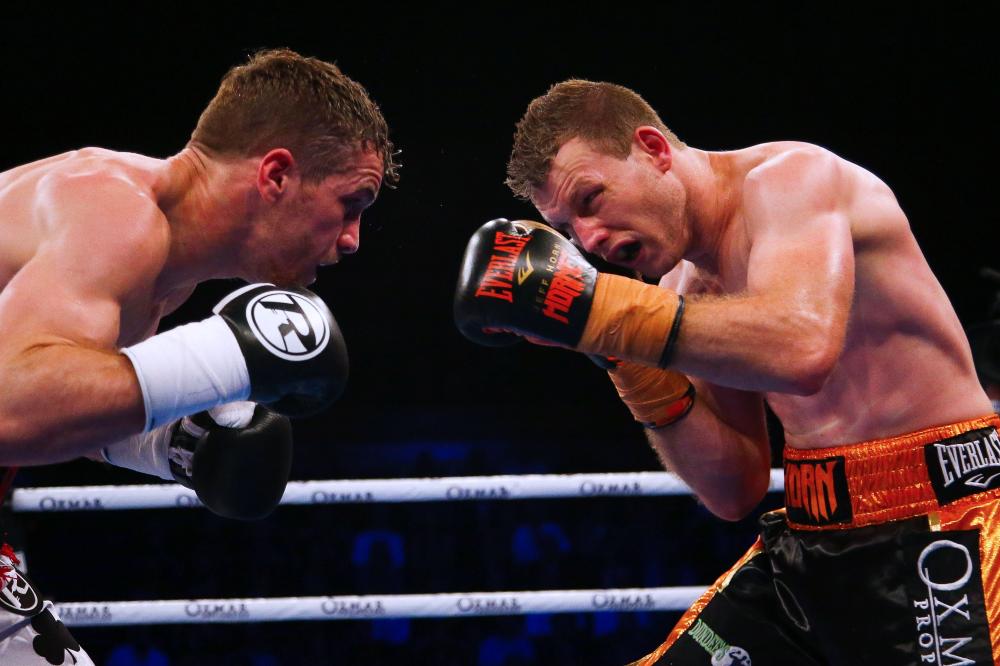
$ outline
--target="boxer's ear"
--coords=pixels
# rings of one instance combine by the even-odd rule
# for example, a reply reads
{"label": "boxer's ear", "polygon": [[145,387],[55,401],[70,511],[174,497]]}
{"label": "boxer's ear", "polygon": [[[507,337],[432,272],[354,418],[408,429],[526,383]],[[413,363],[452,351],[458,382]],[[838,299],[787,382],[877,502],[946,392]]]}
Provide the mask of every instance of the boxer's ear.
{"label": "boxer's ear", "polygon": [[256,185],[259,193],[264,200],[272,203],[277,201],[287,192],[293,181],[299,177],[298,165],[291,152],[283,148],[269,150],[262,158],[258,164]]}
{"label": "boxer's ear", "polygon": [[640,126],[633,131],[633,150],[637,150],[651,158],[655,166],[662,172],[668,171],[672,165],[672,147],[663,133],[657,128],[650,126]]}

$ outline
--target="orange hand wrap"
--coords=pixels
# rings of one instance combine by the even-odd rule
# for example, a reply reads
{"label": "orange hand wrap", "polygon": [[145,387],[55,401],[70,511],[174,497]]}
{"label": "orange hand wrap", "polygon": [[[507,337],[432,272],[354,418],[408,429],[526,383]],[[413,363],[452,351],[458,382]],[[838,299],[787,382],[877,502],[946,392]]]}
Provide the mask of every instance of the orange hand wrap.
{"label": "orange hand wrap", "polygon": [[623,361],[614,369],[608,373],[622,400],[632,413],[636,420],[648,428],[658,428],[675,422],[686,416],[693,406],[695,395],[694,388],[687,376],[673,371],[649,367]]}
{"label": "orange hand wrap", "polygon": [[624,359],[648,366],[661,367],[669,354],[668,341],[676,332],[675,320],[683,301],[676,293],[632,279],[612,274],[601,273],[597,279],[592,308],[580,341],[576,347],[579,351]]}

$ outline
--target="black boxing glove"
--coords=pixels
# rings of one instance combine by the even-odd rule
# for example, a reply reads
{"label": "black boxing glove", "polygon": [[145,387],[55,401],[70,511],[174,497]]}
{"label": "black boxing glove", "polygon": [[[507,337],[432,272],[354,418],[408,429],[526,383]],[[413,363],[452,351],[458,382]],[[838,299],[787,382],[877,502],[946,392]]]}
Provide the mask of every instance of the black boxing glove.
{"label": "black boxing glove", "polygon": [[292,438],[290,422],[287,418],[263,406],[248,402],[238,402],[224,405],[179,420],[146,433],[138,434],[102,449],[101,456],[108,463],[174,481],[194,490],[204,505],[214,513],[227,518],[251,520],[266,517],[279,504],[289,477],[292,459]]}
{"label": "black boxing glove", "polygon": [[515,333],[526,334],[573,348],[579,342],[591,309],[598,272],[568,240],[546,225],[530,221],[510,221],[501,218],[488,222],[475,232],[467,245],[454,298],[454,318],[459,330],[468,338],[478,343],[493,346],[512,344],[520,339]]}
{"label": "black boxing glove", "polygon": [[271,285],[251,285],[229,295],[212,310],[225,321],[236,338],[247,364],[251,389],[248,399],[266,405],[287,416],[304,416],[322,411],[340,397],[346,385],[349,366],[346,345],[336,320],[323,301],[315,294],[304,288],[278,289]]}
{"label": "black boxing glove", "polygon": [[233,292],[214,308],[215,316],[169,330],[122,350],[134,367],[143,397],[146,415],[145,432],[180,418],[220,404],[247,399],[266,404],[287,416],[304,416],[322,410],[338,398],[346,385],[348,366],[346,347],[338,325],[326,305],[313,292],[300,288],[281,289],[272,285],[254,284]]}
{"label": "black boxing glove", "polygon": [[255,520],[268,516],[280,502],[289,478],[292,461],[292,429],[288,418],[262,405],[255,405],[249,423],[232,427],[218,423],[208,411],[182,419],[175,430],[170,449],[170,469],[178,482],[194,490],[204,505],[217,515],[240,520]]}
{"label": "black boxing glove", "polygon": [[598,272],[570,241],[546,225],[534,221],[497,219],[482,226],[471,238],[464,256],[454,300],[454,319],[460,331],[472,341],[491,346],[511,344],[521,336],[539,339],[595,355],[632,361],[644,365],[666,367],[670,361],[684,309],[684,299],[676,293],[623,276]]}

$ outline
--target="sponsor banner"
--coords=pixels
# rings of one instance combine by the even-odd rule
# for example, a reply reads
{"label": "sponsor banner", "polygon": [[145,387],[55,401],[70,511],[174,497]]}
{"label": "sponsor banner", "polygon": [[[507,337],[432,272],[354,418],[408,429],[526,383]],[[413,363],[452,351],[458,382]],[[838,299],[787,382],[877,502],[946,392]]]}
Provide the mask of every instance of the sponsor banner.
{"label": "sponsor banner", "polygon": [[67,625],[115,625],[115,619],[113,611],[110,605],[106,603],[94,603],[90,604],[80,603],[67,603],[59,605],[57,613],[61,621]]}
{"label": "sponsor banner", "polygon": [[539,613],[588,612],[678,611],[687,609],[704,591],[704,586],[691,587],[508,592],[451,593],[443,594],[300,597],[259,599],[169,600],[138,602],[86,602],[59,604],[54,608],[67,626],[104,626],[187,623],[248,623],[278,621],[371,619],[417,617],[466,617]]}
{"label": "sponsor banner", "polygon": [[957,436],[929,444],[924,447],[925,459],[931,483],[939,504],[943,505],[973,494],[1000,487],[1000,437],[994,427],[972,430]]}
{"label": "sponsor banner", "polygon": [[820,459],[785,461],[785,495],[788,519],[798,524],[819,526],[850,522],[853,516],[845,469],[845,462],[843,456]]}
{"label": "sponsor banner", "polygon": [[594,479],[586,479],[579,484],[579,494],[583,497],[606,496],[639,496],[644,494],[642,482],[635,480],[611,481],[605,481]]}
{"label": "sponsor banner", "polygon": [[106,508],[101,497],[72,497],[66,498],[50,496],[42,496],[38,502],[38,510],[43,512],[56,511],[102,510]]}
{"label": "sponsor banner", "polygon": [[[550,475],[509,475],[466,477],[401,479],[298,481],[289,482],[282,498],[282,505],[314,505],[358,503],[528,499],[573,497],[686,495],[691,491],[676,475],[667,472]],[[13,510],[20,512],[111,510],[167,508],[195,508],[203,506],[193,491],[176,484],[152,484],[124,486],[94,486],[15,489],[12,494]],[[781,490],[783,483],[783,470],[771,470],[771,490]]]}
{"label": "sponsor banner", "polygon": [[202,506],[194,491],[177,484],[159,484],[108,486],[85,486],[13,489],[11,496],[11,502],[14,510],[20,512],[96,511],[159,508],[185,508]]}
{"label": "sponsor banner", "polygon": [[594,594],[591,600],[592,609],[598,611],[636,611],[657,610],[657,601],[651,593],[616,593],[612,591],[607,591]]}

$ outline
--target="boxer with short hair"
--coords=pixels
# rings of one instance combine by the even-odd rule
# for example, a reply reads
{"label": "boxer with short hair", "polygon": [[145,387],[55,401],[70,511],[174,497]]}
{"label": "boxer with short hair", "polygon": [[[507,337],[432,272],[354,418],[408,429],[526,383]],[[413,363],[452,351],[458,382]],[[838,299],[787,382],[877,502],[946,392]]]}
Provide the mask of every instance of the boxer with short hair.
{"label": "boxer with short hair", "polygon": [[[768,490],[770,459],[765,402],[785,426],[785,509],[762,516],[760,541],[687,612],[662,646],[636,664],[837,664],[1000,663],[1000,589],[996,543],[1000,542],[1000,422],[977,379],[969,344],[951,304],[920,251],[906,218],[889,187],[868,171],[820,147],[798,142],[777,142],[726,152],[708,152],[682,144],[641,96],[619,85],[573,80],[558,84],[531,103],[517,127],[507,180],[514,192],[532,202],[546,222],[495,220],[480,228],[468,245],[455,298],[456,323],[468,337],[485,344],[506,344],[520,337],[583,351],[610,366],[609,376],[666,467],[679,474],[712,512],[733,521],[750,513]],[[579,250],[589,252],[660,284],[597,271]]]}
{"label": "boxer with short hair", "polygon": [[[302,287],[314,281],[316,270],[359,250],[361,213],[375,201],[382,184],[398,177],[384,116],[363,88],[332,64],[283,49],[260,52],[227,73],[182,152],[164,160],[90,147],[0,172],[0,424],[0,465],[16,466],[52,463],[88,456],[185,484],[216,514],[241,519],[265,517],[280,501],[291,466],[291,433],[288,417],[318,412],[339,396],[347,379],[347,349],[332,314],[318,297]],[[41,634],[58,625],[20,571],[11,550],[0,554],[0,662],[7,664],[51,663],[35,647],[50,641]],[[161,318],[185,301],[199,282],[217,278],[237,278],[254,283],[227,296],[206,319],[154,335]],[[92,663],[68,635],[51,639],[71,653],[75,664]]]}

